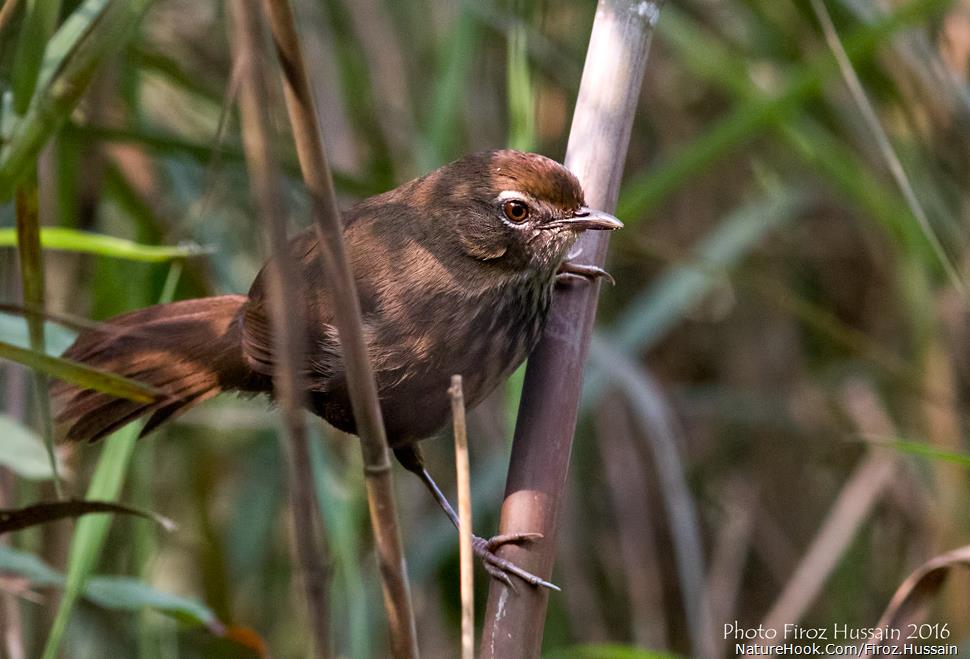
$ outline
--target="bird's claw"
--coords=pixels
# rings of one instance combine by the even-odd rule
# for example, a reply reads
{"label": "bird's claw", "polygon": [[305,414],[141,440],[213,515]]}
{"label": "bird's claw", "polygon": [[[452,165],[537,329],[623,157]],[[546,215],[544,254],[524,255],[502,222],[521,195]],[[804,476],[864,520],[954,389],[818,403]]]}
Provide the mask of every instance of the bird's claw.
{"label": "bird's claw", "polygon": [[588,264],[581,264],[566,260],[561,265],[556,275],[556,282],[562,282],[579,279],[591,282],[602,277],[612,285],[616,283],[613,277],[605,270],[597,266]]}
{"label": "bird's claw", "polygon": [[538,540],[543,537],[541,533],[513,533],[495,536],[489,539],[473,536],[473,546],[474,554],[480,558],[487,573],[492,577],[506,584],[514,593],[516,589],[509,575],[514,575],[525,581],[534,587],[539,586],[548,588],[552,590],[561,591],[559,587],[523,569],[511,562],[499,556],[495,552],[501,547],[508,544],[521,544]]}

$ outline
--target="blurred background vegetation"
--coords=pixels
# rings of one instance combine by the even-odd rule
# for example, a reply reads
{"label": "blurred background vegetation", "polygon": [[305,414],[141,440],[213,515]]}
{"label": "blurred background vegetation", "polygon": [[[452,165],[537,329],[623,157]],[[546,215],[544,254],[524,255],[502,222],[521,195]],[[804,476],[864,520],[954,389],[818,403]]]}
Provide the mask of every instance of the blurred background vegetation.
{"label": "blurred background vegetation", "polygon": [[[678,0],[665,6],[651,53],[618,211],[627,228],[613,237],[609,267],[618,284],[603,290],[575,450],[556,573],[545,642],[549,657],[691,656],[706,634],[723,656],[735,653],[721,632],[724,622],[873,626],[901,579],[927,558],[970,542],[966,438],[968,386],[967,229],[970,215],[970,1],[958,0]],[[41,224],[180,249],[158,251],[66,231],[44,256],[48,310],[96,320],[165,299],[245,291],[264,257],[243,165],[225,9],[220,2],[5,0],[0,11],[0,190],[29,189],[36,171]],[[278,657],[301,657],[309,643],[301,591],[294,583],[285,510],[284,467],[275,414],[265,402],[226,397],[211,401],[137,445],[126,431],[97,446],[57,446],[67,493],[112,496],[175,519],[179,529],[168,533],[138,518],[59,523],[6,536],[0,550],[1,657],[40,657],[52,627],[64,631],[63,657],[251,657],[261,641]],[[391,187],[468,152],[507,145],[562,158],[595,4],[590,0],[296,0],[337,186],[345,204]],[[385,628],[356,443],[316,421],[314,467],[332,559],[332,624],[341,657],[385,656]],[[398,470],[397,485],[422,650],[428,658],[458,655],[458,538],[415,479]],[[54,498],[30,372],[5,362],[0,369],[0,508]],[[11,153],[48,88],[34,82],[48,38],[46,61],[64,69],[86,55],[63,32],[94,29],[112,3],[144,18],[116,17],[108,51],[77,108],[40,116],[44,149],[16,162]],[[478,534],[495,529],[522,373],[471,415],[472,481]],[[970,579],[955,571],[928,618],[948,625],[951,642],[968,650]],[[0,301],[22,301],[12,202],[0,204]],[[425,444],[432,471],[453,492],[451,444],[443,439]],[[285,145],[294,224],[308,223],[295,157]],[[22,319],[2,314],[0,341],[27,346],[30,337]],[[56,355],[70,342],[71,331],[48,323],[47,350]],[[55,623],[65,571],[77,605]],[[270,98],[280,126],[286,125],[281,98]],[[478,571],[479,608],[484,605],[485,575]]]}

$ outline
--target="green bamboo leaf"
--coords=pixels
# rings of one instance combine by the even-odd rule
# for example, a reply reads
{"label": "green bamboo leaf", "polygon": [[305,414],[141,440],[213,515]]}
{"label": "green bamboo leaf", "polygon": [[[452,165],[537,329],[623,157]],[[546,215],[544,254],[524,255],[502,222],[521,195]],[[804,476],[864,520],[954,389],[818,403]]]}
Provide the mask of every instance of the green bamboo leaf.
{"label": "green bamboo leaf", "polygon": [[26,112],[35,90],[43,59],[45,47],[54,31],[61,6],[61,0],[28,0],[26,11],[20,32],[12,75],[12,82],[14,109],[19,116]]}
{"label": "green bamboo leaf", "polygon": [[[199,601],[160,591],[141,581],[126,577],[94,576],[89,581],[83,592],[83,598],[104,608],[136,612],[146,608],[150,608],[188,624],[200,625],[208,628],[221,626],[214,612]],[[65,576],[52,568],[37,556],[5,545],[0,545],[0,572],[26,578],[34,587],[64,587]]]}
{"label": "green bamboo leaf", "polygon": [[[107,516],[93,516],[79,520],[70,544],[65,589],[44,648],[43,659],[56,659],[65,632],[76,602],[81,597],[103,547],[110,526],[111,518]],[[117,501],[127,475],[133,451],[144,422],[137,421],[122,428],[107,439],[90,482],[85,499],[103,501]],[[160,302],[171,302],[181,267],[176,262],[171,268]]]}
{"label": "green bamboo leaf", "polygon": [[139,402],[152,402],[164,396],[162,392],[148,385],[62,358],[50,356],[33,350],[19,347],[10,343],[0,341],[0,359],[6,359],[29,367],[48,375],[83,388],[92,389],[117,397]]}
{"label": "green bamboo leaf", "polygon": [[139,580],[129,577],[96,576],[89,579],[84,590],[84,598],[105,608],[135,612],[148,608],[153,609],[185,623],[199,625],[209,628],[221,626],[213,611],[199,601],[160,591]]}
{"label": "green bamboo leaf", "polygon": [[33,165],[40,150],[62,125],[76,105],[103,61],[126,44],[152,0],[85,0],[68,18],[48,42],[34,94],[24,116],[14,124],[9,140],[0,151],[0,201],[7,200]]}
{"label": "green bamboo leaf", "polygon": [[33,554],[16,549],[6,544],[0,544],[0,573],[16,575],[27,578],[32,585],[41,587],[60,586],[63,582],[63,576],[48,565],[41,559]]}
{"label": "green bamboo leaf", "polygon": [[[229,627],[222,623],[211,608],[196,599],[177,595],[159,590],[142,581],[130,577],[92,576],[87,582],[80,596],[85,600],[107,609],[137,613],[146,609],[150,609],[191,626],[201,626],[214,635],[231,641],[248,648],[260,656],[266,656],[265,644],[259,636],[249,630]],[[66,580],[63,574],[55,570],[37,556],[5,545],[0,545],[0,573],[26,578],[33,587],[60,588],[64,587]]]}
{"label": "green bamboo leaf", "polygon": [[[913,252],[929,251],[929,247],[900,195],[872,172],[863,159],[803,109],[774,126],[777,135],[810,167],[822,175],[891,236],[894,242]],[[716,34],[703,28],[693,19],[673,6],[667,6],[658,34],[693,73],[733,95],[739,104],[744,105],[764,101],[769,95],[753,81],[749,73],[749,63],[720,43]]]}
{"label": "green bamboo leaf", "polygon": [[[68,554],[68,570],[65,582],[65,590],[44,649],[43,659],[56,659],[71,614],[78,599],[82,597],[88,580],[102,549],[111,521],[109,516],[100,515],[82,518],[77,523]],[[114,434],[106,441],[85,498],[108,501],[117,500],[120,493],[135,444],[143,422],[137,422],[128,425]]]}
{"label": "green bamboo leaf", "polygon": [[[47,452],[40,437],[33,431],[9,416],[0,414],[0,464],[10,469],[20,476],[29,480],[47,480],[53,478],[53,473]],[[59,468],[63,469],[63,465],[59,463]]]}
{"label": "green bamboo leaf", "polygon": [[[46,249],[82,253],[127,260],[154,263],[212,253],[212,249],[193,244],[187,244],[176,246],[163,246],[147,245],[121,238],[63,227],[42,227],[40,234],[41,247]],[[16,232],[10,228],[0,229],[0,247],[17,246]]]}
{"label": "green bamboo leaf", "polygon": [[970,468],[970,454],[966,453],[941,449],[923,442],[903,439],[885,439],[869,437],[862,438],[869,444],[875,447],[886,448],[929,459],[943,461],[966,468]]}
{"label": "green bamboo leaf", "polygon": [[[677,155],[659,167],[633,179],[625,188],[619,202],[617,215],[626,219],[644,215],[675,190],[680,189],[684,182],[729,153],[768,125],[787,121],[807,100],[819,94],[825,82],[838,73],[838,68],[832,53],[826,53],[796,70],[786,81],[778,93],[746,104],[708,129],[702,136],[677,151]],[[949,0],[915,0],[898,7],[894,12],[854,31],[844,41],[845,50],[853,62],[859,62],[870,56],[892,34],[933,14],[949,4]]]}

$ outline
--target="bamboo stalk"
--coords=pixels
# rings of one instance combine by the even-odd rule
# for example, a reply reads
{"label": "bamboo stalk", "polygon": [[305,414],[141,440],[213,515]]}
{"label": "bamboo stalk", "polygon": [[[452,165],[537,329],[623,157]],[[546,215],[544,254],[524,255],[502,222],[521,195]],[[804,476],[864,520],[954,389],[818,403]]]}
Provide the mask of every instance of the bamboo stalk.
{"label": "bamboo stalk", "polygon": [[[558,289],[542,340],[530,357],[516,429],[499,533],[540,532],[544,538],[525,547],[506,546],[502,555],[542,578],[551,578],[560,505],[564,490],[581,389],[581,378],[596,308],[598,284]],[[614,209],[651,37],[663,0],[599,0],[569,139],[565,163],[582,182],[588,204],[604,210]],[[482,657],[534,657],[539,655],[548,596],[547,589],[520,589],[516,595],[498,581],[491,582],[481,646]],[[582,262],[604,263],[608,240],[601,232],[592,232],[578,242]]]}
{"label": "bamboo stalk", "polygon": [[451,402],[453,420],[458,497],[460,568],[461,620],[462,659],[474,659],[474,608],[472,527],[473,529],[470,484],[470,476],[465,409],[461,375],[453,375],[449,391]]}
{"label": "bamboo stalk", "polygon": [[386,436],[377,394],[377,389],[363,336],[361,314],[355,282],[343,243],[343,234],[329,164],[326,157],[306,65],[301,49],[289,0],[264,0],[283,74],[285,98],[301,168],[309,195],[324,269],[336,305],[341,311],[334,316],[347,373],[348,388],[363,455],[365,479],[372,526],[377,546],[385,605],[389,621],[392,653],[395,658],[418,657],[417,637],[397,516]]}
{"label": "bamboo stalk", "polygon": [[261,16],[256,5],[247,0],[234,0],[231,6],[232,32],[236,59],[242,70],[238,102],[242,121],[242,134],[248,169],[273,258],[268,269],[268,298],[276,359],[274,387],[289,445],[288,458],[289,490],[296,554],[300,565],[309,612],[309,624],[314,640],[315,657],[331,657],[331,644],[327,606],[328,577],[323,558],[325,552],[316,522],[319,518],[314,491],[308,441],[303,414],[306,387],[300,375],[304,361],[305,337],[300,303],[291,298],[300,290],[294,264],[288,253],[285,203],[278,164],[273,152],[269,113],[265,101],[268,96],[269,84],[261,51],[262,35]]}

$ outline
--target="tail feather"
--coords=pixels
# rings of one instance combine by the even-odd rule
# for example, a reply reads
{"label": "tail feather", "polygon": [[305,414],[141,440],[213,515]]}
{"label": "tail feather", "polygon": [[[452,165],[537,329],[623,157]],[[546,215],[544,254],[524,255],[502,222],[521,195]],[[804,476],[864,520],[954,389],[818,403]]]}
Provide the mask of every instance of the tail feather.
{"label": "tail feather", "polygon": [[57,382],[52,389],[57,423],[66,426],[66,438],[75,441],[96,441],[139,417],[151,415],[141,434],[146,434],[165,421],[224,391],[239,389],[257,391],[269,386],[265,379],[252,373],[243,360],[239,323],[240,313],[247,299],[243,296],[219,296],[153,306],[116,317],[98,328],[83,332],[64,354],[66,358],[151,385],[165,394],[164,398],[148,403],[129,401],[91,390],[86,390],[64,382]]}

